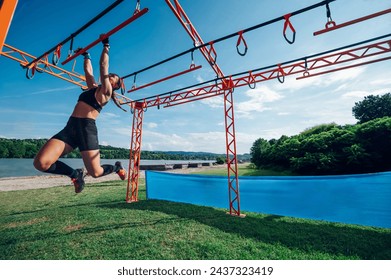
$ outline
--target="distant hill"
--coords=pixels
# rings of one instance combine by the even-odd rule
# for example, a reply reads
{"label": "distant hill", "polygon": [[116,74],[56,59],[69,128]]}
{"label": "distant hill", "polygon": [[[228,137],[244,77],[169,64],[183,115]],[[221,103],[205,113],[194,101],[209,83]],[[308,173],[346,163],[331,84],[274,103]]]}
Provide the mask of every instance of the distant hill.
{"label": "distant hill", "polygon": [[[0,138],[0,158],[33,158],[42,146],[48,139],[14,139]],[[141,159],[162,160],[216,160],[219,158],[225,159],[226,155],[206,152],[169,151],[141,151]],[[129,149],[100,145],[101,158],[110,159],[125,159],[129,158]],[[250,154],[245,154],[241,155],[237,155],[239,161],[249,161],[251,157]],[[65,156],[67,158],[80,158],[80,154],[77,150]]]}

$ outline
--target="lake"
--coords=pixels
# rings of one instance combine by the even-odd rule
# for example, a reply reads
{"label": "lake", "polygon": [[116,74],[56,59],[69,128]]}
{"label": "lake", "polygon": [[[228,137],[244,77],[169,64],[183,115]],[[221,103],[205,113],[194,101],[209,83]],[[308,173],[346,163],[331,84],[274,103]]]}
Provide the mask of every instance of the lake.
{"label": "lake", "polygon": [[[48,174],[36,170],[33,165],[33,159],[6,159],[0,158],[0,178],[9,177],[35,176],[38,175],[48,175]],[[212,162],[214,161],[192,160],[141,160],[141,165],[155,165],[172,164],[181,163],[204,162]],[[80,168],[84,166],[82,159],[73,159],[64,158],[59,159],[73,168]],[[124,168],[127,170],[129,163],[129,159],[101,159],[101,164],[113,164],[117,161],[121,161]]]}

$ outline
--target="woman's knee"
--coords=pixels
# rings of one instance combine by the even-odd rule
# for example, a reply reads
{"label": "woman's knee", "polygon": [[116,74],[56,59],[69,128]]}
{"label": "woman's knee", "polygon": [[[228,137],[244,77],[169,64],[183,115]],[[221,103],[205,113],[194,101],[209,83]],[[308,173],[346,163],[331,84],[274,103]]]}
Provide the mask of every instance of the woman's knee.
{"label": "woman's knee", "polygon": [[94,178],[96,178],[101,177],[103,172],[102,171],[101,169],[89,168],[89,169],[87,168],[88,175],[89,175]]}
{"label": "woman's knee", "polygon": [[50,162],[39,157],[35,157],[33,163],[34,167],[38,170],[42,172],[48,170],[53,163]]}

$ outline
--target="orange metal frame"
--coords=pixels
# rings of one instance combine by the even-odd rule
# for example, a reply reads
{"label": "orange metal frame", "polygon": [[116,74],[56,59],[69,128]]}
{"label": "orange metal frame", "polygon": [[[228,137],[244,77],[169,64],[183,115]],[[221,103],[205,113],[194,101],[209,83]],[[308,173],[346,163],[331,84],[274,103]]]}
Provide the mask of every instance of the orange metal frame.
{"label": "orange metal frame", "polygon": [[[72,83],[81,87],[85,87],[85,76],[72,71],[68,71],[49,63],[47,57],[40,60],[36,63],[32,65],[30,69],[29,68],[25,69],[28,71],[34,69],[40,72],[44,72],[66,81]],[[32,55],[17,49],[7,44],[4,44],[4,51],[0,53],[1,55],[16,61],[19,62],[22,67],[26,67],[31,59],[36,59]]]}
{"label": "orange metal frame", "polygon": [[[128,179],[126,202],[138,202],[138,190],[141,154],[143,119],[144,113],[148,107],[164,105],[166,107],[175,106],[218,95],[224,95],[224,107],[228,179],[229,201],[229,214],[240,217],[245,216],[240,211],[240,198],[236,148],[236,143],[234,113],[234,101],[233,96],[234,88],[246,85],[250,85],[273,79],[283,82],[285,76],[302,73],[302,77],[296,79],[301,79],[385,60],[391,59],[391,56],[368,60],[373,56],[391,53],[391,41],[389,40],[347,50],[332,50],[333,54],[318,54],[307,58],[237,74],[227,78],[216,63],[217,54],[211,42],[205,45],[200,36],[177,0],[165,0],[168,5],[192,39],[195,46],[200,46],[200,51],[216,73],[217,77],[215,84],[176,93],[169,96],[163,95],[148,98],[141,102],[132,100],[124,96],[115,93],[115,98],[121,105],[125,104],[129,105],[133,114],[133,120],[130,151]],[[21,66],[29,70],[44,72],[77,85],[84,87],[85,77],[77,73],[64,70],[48,62],[47,57],[37,58],[10,46],[4,43],[18,0],[0,0],[0,17],[2,21],[0,28],[0,54],[19,62]],[[336,26],[335,28],[330,27],[325,32],[390,12],[390,9],[385,11]],[[359,63],[324,71],[317,71],[320,69],[360,59],[367,59]],[[116,32],[125,25],[121,25],[110,32]],[[170,77],[154,82],[155,84]],[[3,46],[6,50],[2,51]]]}
{"label": "orange metal frame", "polygon": [[0,4],[0,17],[1,21],[0,28],[0,54],[2,51],[2,49],[5,43],[5,40],[7,36],[8,32],[18,1],[19,0],[2,0]]}

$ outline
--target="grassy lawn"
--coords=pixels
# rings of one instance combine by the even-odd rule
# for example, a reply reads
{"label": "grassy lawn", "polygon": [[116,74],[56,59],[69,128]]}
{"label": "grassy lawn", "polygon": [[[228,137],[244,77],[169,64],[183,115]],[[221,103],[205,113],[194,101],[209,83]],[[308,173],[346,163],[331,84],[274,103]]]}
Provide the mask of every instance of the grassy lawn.
{"label": "grassy lawn", "polygon": [[[239,164],[238,167],[238,175],[241,176],[294,176],[295,174],[289,171],[279,171],[268,169],[260,169],[252,168],[251,169],[250,164]],[[193,173],[193,174],[212,175],[216,175],[227,176],[227,170],[226,166],[220,166],[222,167],[217,167],[209,169],[210,170],[199,171],[199,172],[195,169]]]}
{"label": "grassy lawn", "polygon": [[165,201],[146,200],[144,180],[142,180],[139,195],[141,201],[129,204],[125,202],[126,182],[118,181],[101,183],[87,186],[83,193],[75,195],[71,186],[34,190],[0,192],[0,259],[164,259],[351,259],[391,259],[391,230],[378,228],[349,225],[253,213],[248,213],[245,219],[233,217],[225,214],[226,210]]}

